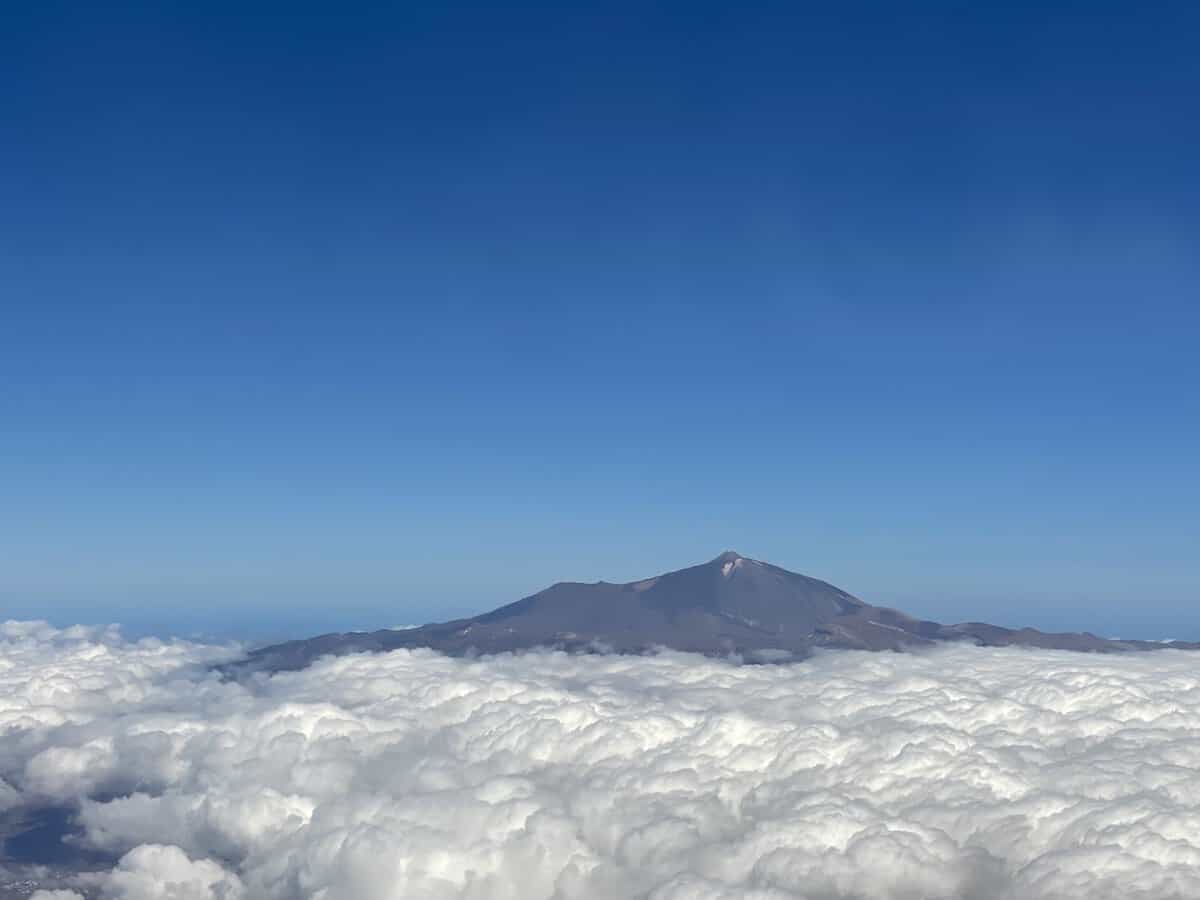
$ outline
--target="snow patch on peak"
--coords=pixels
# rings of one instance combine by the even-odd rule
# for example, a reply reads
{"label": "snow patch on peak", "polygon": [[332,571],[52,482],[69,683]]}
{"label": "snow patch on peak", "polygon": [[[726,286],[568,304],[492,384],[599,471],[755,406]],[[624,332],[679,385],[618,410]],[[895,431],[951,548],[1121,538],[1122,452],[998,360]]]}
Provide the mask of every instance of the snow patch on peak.
{"label": "snow patch on peak", "polygon": [[722,575],[727,578],[731,575],[733,571],[741,567],[744,563],[744,559],[740,557],[723,563],[722,568]]}

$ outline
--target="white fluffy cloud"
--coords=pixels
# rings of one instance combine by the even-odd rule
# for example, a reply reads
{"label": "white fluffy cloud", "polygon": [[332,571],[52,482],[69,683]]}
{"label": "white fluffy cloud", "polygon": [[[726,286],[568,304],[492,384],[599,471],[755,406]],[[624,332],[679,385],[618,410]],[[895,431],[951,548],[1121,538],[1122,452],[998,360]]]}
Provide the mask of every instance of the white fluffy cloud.
{"label": "white fluffy cloud", "polygon": [[227,651],[183,643],[123,643],[115,632],[8,623],[0,632],[0,805],[73,804],[86,846],[119,860],[110,871],[78,876],[72,890],[105,900],[394,900],[520,900],[737,898],[1050,900],[1200,897],[1200,656],[1177,651],[1110,656],[953,646],[923,654],[829,653],[797,665],[743,666],[672,653],[648,658],[541,654],[457,661],[424,651],[348,657],[243,684],[222,682],[205,667]]}
{"label": "white fluffy cloud", "polygon": [[[241,900],[244,896],[240,880],[217,863],[207,860],[191,860],[179,847],[154,844],[142,844],[125,854],[112,871],[99,876],[82,876],[77,880],[95,886],[108,900]],[[30,900],[84,900],[84,895],[74,890],[37,890]]]}

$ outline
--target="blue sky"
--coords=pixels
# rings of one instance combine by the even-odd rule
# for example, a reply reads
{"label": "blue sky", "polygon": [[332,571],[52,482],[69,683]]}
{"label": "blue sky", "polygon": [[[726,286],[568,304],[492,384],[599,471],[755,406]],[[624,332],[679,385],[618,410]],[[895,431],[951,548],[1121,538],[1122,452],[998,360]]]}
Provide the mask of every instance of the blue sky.
{"label": "blue sky", "polygon": [[434,5],[208,4],[190,8],[45,4],[0,11],[0,75],[7,86],[0,136],[0,616],[127,622],[132,629],[267,636],[422,621],[492,607],[564,578],[626,580],[705,559],[728,547],[833,581],[862,597],[933,617],[1200,639],[1200,310],[1200,117],[1195,5],[765,4]]}

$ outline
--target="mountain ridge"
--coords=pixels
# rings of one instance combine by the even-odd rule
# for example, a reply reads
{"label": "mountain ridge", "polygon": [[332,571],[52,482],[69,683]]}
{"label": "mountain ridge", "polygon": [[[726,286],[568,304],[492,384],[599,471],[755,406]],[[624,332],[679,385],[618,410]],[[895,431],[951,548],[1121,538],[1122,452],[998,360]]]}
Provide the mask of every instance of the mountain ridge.
{"label": "mountain ridge", "polygon": [[645,653],[664,648],[715,656],[737,656],[754,663],[804,659],[815,649],[902,650],[944,642],[968,642],[988,646],[1027,646],[1097,652],[1115,652],[1173,648],[1198,649],[1196,643],[1112,640],[1084,632],[1043,632],[1030,628],[1012,629],[976,621],[948,625],[914,617],[890,607],[874,606],[830,583],[728,550],[707,562],[627,583],[559,581],[541,591],[479,615],[401,630],[335,633],[268,646],[251,652],[237,667],[270,671],[301,669],[322,656],[426,647],[452,655],[490,654],[548,647],[575,652]]}

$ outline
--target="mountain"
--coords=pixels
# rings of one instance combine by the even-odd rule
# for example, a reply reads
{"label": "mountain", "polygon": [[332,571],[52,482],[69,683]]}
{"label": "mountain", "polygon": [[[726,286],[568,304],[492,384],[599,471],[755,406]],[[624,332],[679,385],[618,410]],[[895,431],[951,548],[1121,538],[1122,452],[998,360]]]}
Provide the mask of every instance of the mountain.
{"label": "mountain", "polygon": [[[561,582],[531,596],[482,615],[410,629],[325,635],[254,650],[239,667],[271,671],[302,668],[323,655],[424,647],[455,655],[504,652],[546,646],[581,652],[640,653],[663,647],[715,656],[739,655],[747,660],[765,662],[803,658],[815,647],[894,651],[941,641],[964,641],[991,646],[1016,645],[1103,652],[1163,648],[1158,642],[1109,640],[1087,633],[1046,633],[1031,629],[1014,630],[976,622],[948,625],[917,619],[893,609],[873,606],[828,583],[729,551],[705,563],[647,579],[624,584]],[[1196,649],[1200,644],[1173,643],[1168,646]]]}

